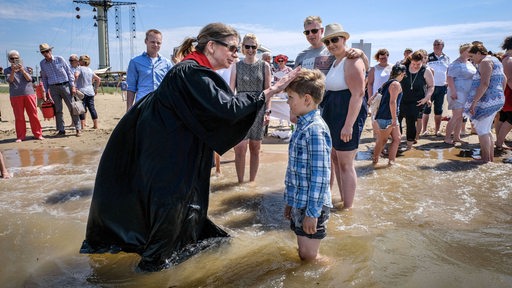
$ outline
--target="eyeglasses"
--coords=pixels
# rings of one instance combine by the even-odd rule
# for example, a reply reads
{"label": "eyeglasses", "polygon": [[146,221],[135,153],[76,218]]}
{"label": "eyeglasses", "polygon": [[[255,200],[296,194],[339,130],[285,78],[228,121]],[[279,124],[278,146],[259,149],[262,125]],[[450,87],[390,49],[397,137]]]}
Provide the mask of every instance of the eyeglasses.
{"label": "eyeglasses", "polygon": [[43,55],[51,52],[51,50],[47,50],[45,51],[41,51],[41,55],[42,53]]}
{"label": "eyeglasses", "polygon": [[79,61],[74,59],[69,59],[69,62],[74,62]]}
{"label": "eyeglasses", "polygon": [[244,45],[244,48],[247,50],[251,49],[256,50],[257,48],[257,46],[253,45]]}
{"label": "eyeglasses", "polygon": [[326,39],[322,42],[326,45],[324,46],[329,46],[330,43],[334,43],[332,44],[338,43],[340,38],[343,38],[340,36],[336,36],[338,37],[334,37],[330,39]]}
{"label": "eyeglasses", "polygon": [[213,41],[227,48],[228,48],[228,49],[231,53],[235,53],[238,52],[238,46],[236,45],[230,45],[227,43],[220,40],[218,40],[214,39]]}
{"label": "eyeglasses", "polygon": [[16,60],[20,58],[17,57],[9,57],[10,60]]}
{"label": "eyeglasses", "polygon": [[445,44],[442,43],[434,43],[433,46],[441,46]]}
{"label": "eyeglasses", "polygon": [[307,36],[311,33],[316,34],[318,33],[321,28],[320,29],[316,28],[315,29],[307,30],[303,31],[303,34]]}
{"label": "eyeglasses", "polygon": [[282,59],[278,60],[277,62],[281,63],[285,61]]}

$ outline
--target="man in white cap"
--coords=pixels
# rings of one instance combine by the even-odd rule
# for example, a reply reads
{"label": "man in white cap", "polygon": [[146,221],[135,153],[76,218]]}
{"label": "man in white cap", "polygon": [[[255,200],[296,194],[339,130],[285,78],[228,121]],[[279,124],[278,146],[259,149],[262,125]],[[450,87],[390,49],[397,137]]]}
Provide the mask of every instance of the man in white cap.
{"label": "man in white cap", "polygon": [[61,136],[65,135],[65,129],[63,115],[63,107],[62,100],[65,103],[70,113],[73,124],[76,130],[76,136],[81,136],[81,125],[78,115],[73,115],[71,105],[71,95],[77,92],[74,82],[75,78],[67,61],[62,56],[53,56],[52,51],[53,47],[46,43],[44,43],[39,45],[39,49],[44,58],[40,63],[41,71],[41,78],[46,92],[45,99],[52,97],[55,107],[56,127],[57,131],[56,136]]}

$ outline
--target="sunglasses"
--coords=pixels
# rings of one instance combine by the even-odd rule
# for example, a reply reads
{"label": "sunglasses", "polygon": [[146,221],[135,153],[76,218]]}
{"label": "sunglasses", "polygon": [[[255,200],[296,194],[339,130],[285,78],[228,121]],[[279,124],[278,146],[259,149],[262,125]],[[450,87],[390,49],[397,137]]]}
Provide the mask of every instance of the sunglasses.
{"label": "sunglasses", "polygon": [[251,49],[256,50],[257,48],[257,46],[253,45],[244,45],[244,48],[247,50]]}
{"label": "sunglasses", "polygon": [[304,33],[307,37],[310,33],[314,34],[317,34],[321,28],[320,29],[316,28],[315,29],[307,30],[303,31],[303,35]]}
{"label": "sunglasses", "polygon": [[437,43],[433,44],[433,46],[441,46],[444,44],[440,43]]}
{"label": "sunglasses", "polygon": [[281,59],[276,62],[279,62],[281,63],[285,61]]}
{"label": "sunglasses", "polygon": [[79,60],[69,59],[69,62],[75,62]]}
{"label": "sunglasses", "polygon": [[10,60],[16,60],[20,58],[17,57],[9,57]]}
{"label": "sunglasses", "polygon": [[238,52],[238,46],[236,45],[230,45],[227,43],[220,40],[212,40],[215,42],[227,48],[228,48],[228,49],[231,53],[235,53]]}
{"label": "sunglasses", "polygon": [[47,51],[42,51],[41,54],[43,54],[43,55],[51,52],[51,50],[45,50]]}
{"label": "sunglasses", "polygon": [[324,46],[329,46],[330,43],[333,43],[334,44],[339,42],[340,38],[343,38],[339,36],[335,37],[334,37],[330,39],[326,39],[322,42],[326,45]]}

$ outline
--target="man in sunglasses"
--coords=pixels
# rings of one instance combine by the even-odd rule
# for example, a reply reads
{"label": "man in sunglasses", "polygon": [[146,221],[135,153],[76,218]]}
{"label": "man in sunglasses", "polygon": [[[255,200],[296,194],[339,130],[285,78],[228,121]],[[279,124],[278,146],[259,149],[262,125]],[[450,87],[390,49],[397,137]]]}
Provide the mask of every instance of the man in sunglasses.
{"label": "man in sunglasses", "polygon": [[[323,36],[324,30],[322,26],[322,19],[318,16],[308,16],[304,21],[304,29],[303,33],[311,46],[299,53],[295,60],[295,67],[300,65],[304,68],[313,69],[315,68],[321,70],[325,75],[328,72],[335,58],[329,52],[327,48],[321,40]],[[368,70],[369,66],[368,58],[361,49],[350,48],[352,49],[347,50],[347,58],[356,58],[361,57],[365,65],[366,70]]]}

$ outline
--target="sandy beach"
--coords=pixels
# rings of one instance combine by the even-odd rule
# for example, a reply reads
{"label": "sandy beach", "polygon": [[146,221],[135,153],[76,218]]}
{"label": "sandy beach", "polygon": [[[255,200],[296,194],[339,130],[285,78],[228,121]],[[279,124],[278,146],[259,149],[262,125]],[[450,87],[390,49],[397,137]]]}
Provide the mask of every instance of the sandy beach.
{"label": "sandy beach", "polygon": [[[59,137],[53,136],[56,131],[54,119],[50,120],[44,120],[41,112],[39,109],[39,117],[43,130],[44,141],[33,140],[27,116],[27,139],[20,143],[15,143],[16,135],[14,127],[14,117],[10,103],[8,94],[4,93],[0,93],[0,108],[2,119],[0,123],[0,150],[17,149],[44,149],[61,148],[66,147],[75,150],[80,150],[97,149],[103,147],[106,143],[112,131],[125,113],[126,109],[126,103],[122,98],[120,92],[108,93],[99,92],[95,99],[95,103],[99,119],[99,129],[92,129],[92,121],[88,113],[87,125],[84,129],[81,137],[75,137],[74,129],[71,125],[71,119],[67,110],[64,113],[67,134],[63,137]],[[420,150],[428,150],[434,148],[449,148],[443,145],[443,138],[433,135],[433,115],[429,124],[430,136],[422,137],[415,146]],[[263,144],[281,144],[286,145],[287,142],[277,137],[272,137],[272,132],[277,129],[287,129],[287,127],[280,126],[280,121],[273,119],[270,124],[268,136],[264,139]],[[374,146],[371,128],[370,121],[366,121],[366,125],[361,138],[360,152]],[[478,148],[478,139],[476,135],[470,135],[469,124],[467,126],[467,135],[462,138],[466,143],[456,146],[456,148]],[[506,143],[511,144],[512,138],[512,132],[507,138]],[[443,120],[441,131],[443,134],[447,122]],[[413,148],[413,151],[404,152],[405,157],[408,153],[415,153]],[[450,115],[450,111],[445,110],[445,115]]]}
{"label": "sandy beach", "polygon": [[[44,141],[33,140],[30,130],[25,141],[15,144],[14,120],[8,94],[0,94],[0,107],[2,114],[0,125],[0,147],[13,178],[0,180],[0,248],[5,254],[0,263],[5,269],[0,270],[0,287],[101,287],[112,286],[135,287],[295,287],[330,286],[334,283],[357,287],[433,286],[438,287],[509,287],[512,282],[510,251],[511,184],[509,180],[510,165],[501,163],[500,157],[488,165],[476,165],[471,157],[460,157],[461,148],[478,149],[477,135],[469,135],[463,138],[467,143],[456,147],[444,146],[442,137],[429,136],[421,138],[412,150],[401,153],[393,167],[387,167],[387,159],[381,159],[378,168],[371,165],[371,152],[374,146],[370,121],[366,122],[355,164],[358,177],[355,208],[348,211],[334,209],[329,224],[329,235],[322,244],[322,251],[333,258],[332,266],[301,265],[297,257],[295,239],[282,215],[284,178],[287,162],[287,141],[270,136],[264,138],[256,183],[237,184],[233,148],[221,157],[222,174],[218,176],[212,171],[209,215],[214,222],[227,230],[233,237],[230,243],[203,253],[172,269],[149,275],[142,275],[133,271],[140,258],[135,254],[95,255],[78,254],[84,237],[97,166],[103,149],[113,129],[125,113],[125,104],[119,93],[105,94],[100,92],[96,97],[100,129],[92,129],[91,117],[81,137],[76,137],[67,111],[64,116],[68,134],[64,137],[54,137],[55,121],[42,121]],[[268,135],[281,128],[278,120],[272,120]],[[339,190],[335,187],[332,192],[334,201],[339,201]]]}

